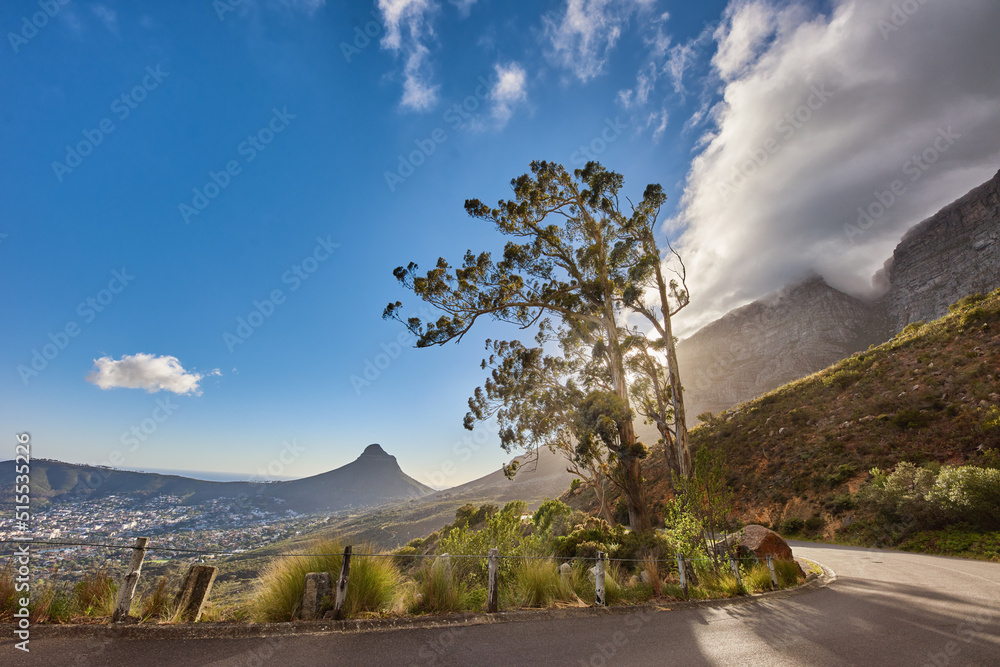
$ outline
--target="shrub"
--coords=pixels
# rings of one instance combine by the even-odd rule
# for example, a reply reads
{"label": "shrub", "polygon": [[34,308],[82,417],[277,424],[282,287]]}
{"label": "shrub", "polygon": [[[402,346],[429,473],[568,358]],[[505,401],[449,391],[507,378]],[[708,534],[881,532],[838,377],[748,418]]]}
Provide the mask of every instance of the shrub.
{"label": "shrub", "polygon": [[655,533],[640,533],[630,532],[625,534],[615,553],[615,558],[624,560],[623,566],[630,571],[637,569],[640,565],[639,561],[649,558],[656,559],[666,559],[673,553],[670,544],[666,538]]}
{"label": "shrub", "polygon": [[927,425],[932,419],[931,414],[912,409],[904,409],[897,412],[892,419],[892,423],[900,429],[915,428],[921,428]]}
{"label": "shrub", "polygon": [[832,486],[839,484],[853,476],[857,471],[856,465],[851,464],[840,464],[835,471],[826,477],[826,481]]}
{"label": "shrub", "polygon": [[783,534],[796,534],[803,530],[805,523],[801,518],[789,518],[782,521],[779,526],[779,532]]}
{"label": "shrub", "polygon": [[409,569],[415,566],[422,559],[417,557],[421,555],[421,551],[415,547],[407,545],[399,548],[394,552],[394,559],[398,567],[402,569]]}
{"label": "shrub", "polygon": [[843,369],[835,372],[823,378],[823,384],[827,387],[835,387],[840,390],[843,390],[857,382],[864,375],[863,371],[857,370]]}
{"label": "shrub", "polygon": [[987,528],[1000,527],[1000,470],[966,466],[957,467],[943,466],[926,500],[952,519],[966,522]]}
{"label": "shrub", "polygon": [[576,528],[568,536],[557,538],[555,542],[555,555],[561,558],[595,558],[597,551],[612,552],[613,545],[619,544],[624,538],[625,532],[622,526],[611,527],[607,522],[602,519],[592,517],[587,519],[586,523]]}
{"label": "shrub", "polygon": [[572,509],[566,504],[558,500],[554,500],[546,498],[535,512],[532,518],[533,525],[540,531],[544,533],[548,533],[553,523],[557,518],[562,517],[568,518],[572,514]]}
{"label": "shrub", "polygon": [[793,561],[773,560],[780,588],[790,587],[798,584],[802,577],[801,571],[797,563]]}
{"label": "shrub", "polygon": [[577,491],[582,485],[582,480],[578,478],[574,478],[571,482],[569,487],[571,492]]}
{"label": "shrub", "polygon": [[[437,552],[462,555],[486,556],[491,548],[498,548],[502,556],[533,555],[544,555],[537,552],[542,542],[539,538],[529,538],[524,535],[524,527],[521,521],[519,507],[509,504],[503,510],[489,516],[482,530],[474,531],[464,527],[457,527],[441,540]],[[488,564],[486,558],[462,558],[453,563],[457,577],[474,586],[487,586]],[[500,580],[505,583],[509,582],[513,574],[514,561],[509,558],[501,558],[499,565]]]}
{"label": "shrub", "polygon": [[466,587],[454,577],[450,569],[438,558],[432,562],[426,561],[416,573],[416,588],[417,594],[410,608],[411,612],[423,612],[442,613],[462,610],[468,604],[468,592]]}
{"label": "shrub", "polygon": [[102,568],[94,574],[86,574],[74,587],[73,593],[74,605],[79,614],[86,616],[110,616],[113,612],[117,594],[117,585],[109,574],[106,569]]}
{"label": "shrub", "polygon": [[174,607],[174,597],[168,588],[169,577],[164,574],[159,580],[149,595],[142,596],[139,603],[140,615],[141,620],[158,619],[168,619],[173,615]]}
{"label": "shrub", "polygon": [[[258,620],[269,622],[292,621],[299,614],[306,573],[327,571],[335,582],[340,575],[343,547],[335,540],[323,540],[297,555],[277,559],[268,564],[262,575],[252,602],[252,613]],[[348,587],[345,614],[351,618],[365,612],[382,612],[392,607],[400,576],[392,558],[356,556],[351,559],[350,582]],[[373,548],[369,545],[359,545],[359,553],[369,553]]]}
{"label": "shrub", "polygon": [[557,563],[553,560],[537,559],[523,559],[515,566],[509,594],[513,605],[523,607],[547,607],[556,601],[568,601],[576,597],[570,582],[564,582],[559,572]]}
{"label": "shrub", "polygon": [[750,568],[743,575],[744,586],[747,591],[753,593],[767,591],[773,588],[768,567],[765,563],[758,563]]}

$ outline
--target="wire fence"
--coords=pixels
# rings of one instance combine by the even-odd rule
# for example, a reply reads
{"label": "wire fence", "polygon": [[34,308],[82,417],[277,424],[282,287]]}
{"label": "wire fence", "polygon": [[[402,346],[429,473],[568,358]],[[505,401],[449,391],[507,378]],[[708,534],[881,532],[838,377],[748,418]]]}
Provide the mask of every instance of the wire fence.
{"label": "wire fence", "polygon": [[[638,563],[643,577],[651,577],[654,590],[658,591],[664,576],[675,572],[683,597],[687,599],[690,585],[699,585],[694,563],[711,561],[716,572],[727,562],[741,595],[744,589],[740,567],[746,563],[757,564],[757,557],[736,558],[729,554],[715,554],[714,558],[687,558],[679,553],[673,558],[611,558],[609,553],[599,550],[595,556],[563,557],[556,555],[501,554],[498,548],[490,548],[488,554],[463,554],[353,553],[349,544],[342,553],[321,553],[298,551],[259,554],[269,558],[322,557],[340,558],[340,575],[333,586],[333,572],[306,572],[298,618],[304,620],[316,620],[318,611],[333,598],[332,619],[339,620],[344,617],[352,559],[363,558],[392,558],[400,567],[420,559],[442,559],[447,572],[451,573],[451,559],[468,559],[485,560],[488,569],[486,611],[491,613],[499,611],[500,561],[562,561],[557,574],[567,586],[573,578],[570,561],[595,562],[588,575],[593,582],[595,606],[608,605],[608,576],[612,587],[621,586],[616,581],[616,570],[608,570],[614,563]],[[0,552],[11,547],[10,563],[18,563],[16,571],[27,576],[31,546],[125,550],[132,552],[126,575],[117,589],[117,597],[111,619],[113,623],[128,620],[146,552],[162,552],[203,556],[246,556],[246,551],[198,549],[150,544],[150,537],[136,537],[134,544],[72,540],[0,539]],[[185,575],[174,599],[180,617],[193,622],[198,621],[220,568],[193,563]],[[772,588],[779,588],[779,580],[772,557],[768,555],[766,561]],[[3,568],[4,578],[9,572]]]}
{"label": "wire fence", "polygon": [[[117,544],[80,541],[21,540],[1,539],[0,545],[9,546],[21,544],[56,546],[122,549],[131,550],[135,548],[134,544]],[[353,557],[420,558],[462,558],[487,559],[489,555],[479,554],[407,554],[354,552]],[[252,552],[231,550],[192,549],[164,546],[147,545],[145,551],[195,554],[200,555],[242,556]],[[544,555],[540,556],[524,555],[505,555],[501,553],[499,558],[513,560],[549,560],[570,561],[574,560],[593,561],[602,560],[597,556],[572,556]],[[335,557],[343,554],[337,553],[322,553],[298,551],[261,554],[261,557]],[[749,556],[735,557],[721,555],[716,558],[705,557],[697,558],[683,557],[686,562],[714,562],[734,560],[741,562],[758,562],[758,558]],[[633,563],[675,563],[675,558],[608,558],[602,559],[608,562]]]}

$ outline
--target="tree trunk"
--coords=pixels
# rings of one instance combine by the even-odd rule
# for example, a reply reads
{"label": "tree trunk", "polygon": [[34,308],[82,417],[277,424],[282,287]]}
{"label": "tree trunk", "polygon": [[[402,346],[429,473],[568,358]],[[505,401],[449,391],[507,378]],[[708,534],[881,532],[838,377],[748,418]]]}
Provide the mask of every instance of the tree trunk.
{"label": "tree trunk", "polygon": [[647,506],[642,482],[640,460],[634,457],[629,457],[626,459],[622,459],[619,464],[621,468],[621,485],[627,504],[630,525],[633,531],[641,533],[651,531],[652,527]]}
{"label": "tree trunk", "polygon": [[683,396],[683,389],[680,381],[675,343],[672,333],[672,326],[670,312],[670,305],[660,264],[656,263],[656,276],[661,302],[661,312],[663,317],[662,332],[667,354],[667,368],[674,404],[675,438],[676,442],[678,462],[682,477],[688,477],[691,473],[691,464],[692,460],[686,425],[686,420]]}
{"label": "tree trunk", "polygon": [[612,510],[607,502],[606,495],[606,491],[602,488],[598,492],[598,488],[595,484],[595,494],[597,497],[599,502],[600,512],[605,521],[607,521],[609,525],[614,526],[616,522],[613,511]]}

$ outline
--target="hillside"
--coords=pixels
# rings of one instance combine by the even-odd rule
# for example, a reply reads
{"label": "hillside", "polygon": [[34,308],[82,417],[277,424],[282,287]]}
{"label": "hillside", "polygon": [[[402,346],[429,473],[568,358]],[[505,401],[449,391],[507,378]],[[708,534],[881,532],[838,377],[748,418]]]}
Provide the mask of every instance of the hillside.
{"label": "hillside", "polygon": [[[395,548],[417,537],[422,537],[454,521],[456,508],[468,503],[479,504],[491,503],[501,506],[513,500],[524,500],[533,511],[545,498],[555,498],[565,492],[574,476],[565,471],[565,461],[561,455],[544,449],[514,458],[523,463],[513,480],[506,478],[501,469],[460,486],[436,492],[407,502],[352,513],[348,516],[331,517],[325,528],[296,537],[294,543],[272,545],[275,549],[284,550],[319,539],[332,536],[355,543],[366,542],[382,548]],[[266,553],[269,547],[259,553]]]}
{"label": "hillside", "polygon": [[[167,475],[72,464],[41,459],[33,460],[31,470],[31,496],[36,504],[80,498],[98,498],[112,495],[142,497],[169,495],[181,497],[184,504],[195,504],[218,498],[243,498],[255,504],[282,504],[283,509],[292,509],[302,513],[376,505],[422,497],[434,491],[403,473],[394,457],[388,454],[377,444],[372,444],[354,461],[340,468],[302,479],[278,482],[219,482],[199,480],[176,475]],[[13,462],[0,463],[0,489],[5,502],[12,497],[14,467]]]}
{"label": "hillside", "polygon": [[[972,296],[955,305],[947,316],[930,323],[913,323],[891,340],[729,410],[718,413],[690,432],[694,448],[706,447],[725,462],[728,485],[737,492],[738,509],[744,521],[776,527],[795,519],[814,527],[813,534],[830,538],[855,519],[850,496],[867,480],[871,467],[892,468],[899,462],[952,464],[981,463],[983,450],[1000,446],[1000,289],[979,301]],[[644,466],[651,502],[658,513],[669,493],[661,447],[654,447]],[[562,497],[574,506],[594,511],[593,493],[583,488]]]}

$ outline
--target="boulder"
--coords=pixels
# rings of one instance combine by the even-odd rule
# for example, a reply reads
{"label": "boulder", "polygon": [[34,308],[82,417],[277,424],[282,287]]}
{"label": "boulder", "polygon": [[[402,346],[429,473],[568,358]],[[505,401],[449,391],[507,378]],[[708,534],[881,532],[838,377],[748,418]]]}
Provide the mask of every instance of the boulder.
{"label": "boulder", "polygon": [[764,562],[768,553],[776,560],[790,561],[794,560],[791,548],[779,534],[763,526],[757,525],[750,525],[718,542],[715,546],[716,553],[730,553],[735,551],[738,557],[753,555],[759,562]]}

